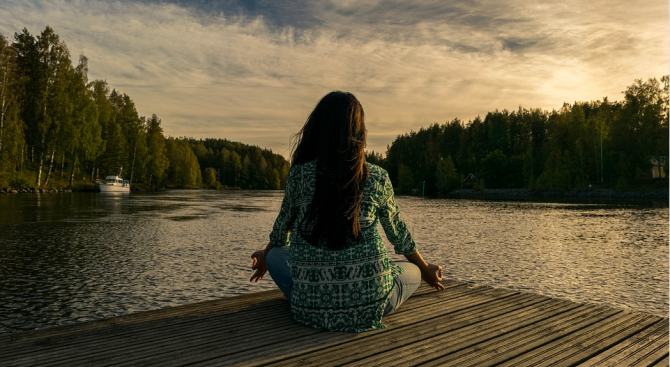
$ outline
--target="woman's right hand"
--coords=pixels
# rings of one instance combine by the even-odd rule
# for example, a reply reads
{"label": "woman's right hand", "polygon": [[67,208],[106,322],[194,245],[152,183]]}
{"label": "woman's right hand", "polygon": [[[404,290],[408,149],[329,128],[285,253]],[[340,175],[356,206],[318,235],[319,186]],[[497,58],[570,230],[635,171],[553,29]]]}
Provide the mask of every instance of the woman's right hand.
{"label": "woman's right hand", "polygon": [[258,250],[251,255],[252,261],[253,261],[252,266],[252,270],[256,270],[249,281],[257,282],[264,277],[267,271],[266,258],[264,250]]}
{"label": "woman's right hand", "polygon": [[443,290],[446,288],[440,283],[442,280],[442,267],[440,266],[428,263],[426,267],[421,270],[421,274],[422,278],[428,285],[437,290]]}

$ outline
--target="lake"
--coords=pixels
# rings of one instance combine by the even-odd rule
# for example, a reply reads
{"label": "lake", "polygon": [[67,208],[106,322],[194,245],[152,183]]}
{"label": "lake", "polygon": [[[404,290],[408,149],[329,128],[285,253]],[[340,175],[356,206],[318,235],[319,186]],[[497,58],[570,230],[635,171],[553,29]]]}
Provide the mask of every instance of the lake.
{"label": "lake", "polygon": [[[282,191],[200,191],[174,190],[154,194],[136,193],[122,195],[91,193],[0,195],[0,332],[14,332],[68,324],[237,295],[275,288],[270,279],[250,284],[250,253],[265,246],[283,196]],[[585,303],[593,303],[668,316],[668,203],[663,201],[568,201],[439,199],[399,196],[396,201],[425,259],[443,266],[445,278],[540,294]]]}

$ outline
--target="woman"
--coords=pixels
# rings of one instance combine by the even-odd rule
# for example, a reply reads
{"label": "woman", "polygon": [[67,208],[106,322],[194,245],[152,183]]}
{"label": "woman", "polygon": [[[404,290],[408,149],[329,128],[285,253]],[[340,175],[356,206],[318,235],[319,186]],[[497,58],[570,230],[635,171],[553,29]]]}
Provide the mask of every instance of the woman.
{"label": "woman", "polygon": [[[268,272],[290,302],[293,316],[297,321],[313,327],[330,330],[359,332],[383,328],[382,317],[398,308],[418,287],[422,279],[435,289],[442,290],[441,267],[427,263],[423,260],[409,231],[398,215],[391,182],[386,171],[365,161],[366,132],[363,108],[353,94],[344,92],[331,92],[321,99],[299,133],[295,136],[291,170],[288,177],[282,206],[265,249],[252,254],[254,274],[249,281],[258,281]],[[378,230],[379,221],[396,252],[403,255],[410,261],[390,262]]]}

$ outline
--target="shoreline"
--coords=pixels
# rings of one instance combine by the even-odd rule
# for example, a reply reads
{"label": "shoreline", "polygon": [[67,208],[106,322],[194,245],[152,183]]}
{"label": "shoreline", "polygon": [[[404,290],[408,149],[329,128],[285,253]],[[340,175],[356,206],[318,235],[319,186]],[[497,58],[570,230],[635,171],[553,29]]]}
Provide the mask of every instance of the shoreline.
{"label": "shoreline", "polygon": [[669,190],[621,190],[607,189],[585,190],[576,190],[560,191],[556,190],[536,191],[525,189],[485,189],[481,190],[467,189],[460,189],[443,196],[447,198],[500,198],[505,199],[528,198],[587,198],[610,199],[638,199],[669,200]]}
{"label": "shoreline", "polygon": [[[480,190],[470,189],[460,189],[451,192],[445,195],[437,196],[439,198],[489,198],[512,199],[524,198],[527,199],[540,198],[544,199],[551,198],[587,198],[610,199],[638,199],[669,200],[670,196],[670,191],[666,190],[623,190],[607,189],[585,190],[571,190],[563,191],[555,190],[537,191],[526,189],[484,189]],[[0,188],[0,194],[40,194],[57,193],[100,192],[97,187],[85,187],[81,188],[68,189],[56,188],[46,189],[26,188],[16,189]],[[131,191],[139,192],[148,191],[143,189],[136,189]]]}

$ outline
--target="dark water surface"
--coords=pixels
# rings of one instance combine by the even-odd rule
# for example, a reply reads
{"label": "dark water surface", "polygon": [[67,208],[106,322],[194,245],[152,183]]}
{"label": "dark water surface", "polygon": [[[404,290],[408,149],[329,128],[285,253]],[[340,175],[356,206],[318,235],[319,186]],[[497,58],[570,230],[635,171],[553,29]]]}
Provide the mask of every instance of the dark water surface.
{"label": "dark water surface", "polygon": [[[283,191],[168,191],[163,193],[118,195],[93,193],[0,195],[0,332],[14,332],[103,318],[275,288],[270,280],[249,284],[251,251],[264,246],[281,202]],[[446,278],[525,291],[587,303],[596,303],[668,317],[668,202],[559,202],[434,199],[398,197],[402,215],[408,224],[425,258],[443,266]]]}

